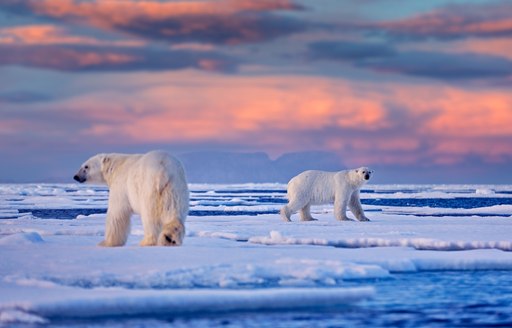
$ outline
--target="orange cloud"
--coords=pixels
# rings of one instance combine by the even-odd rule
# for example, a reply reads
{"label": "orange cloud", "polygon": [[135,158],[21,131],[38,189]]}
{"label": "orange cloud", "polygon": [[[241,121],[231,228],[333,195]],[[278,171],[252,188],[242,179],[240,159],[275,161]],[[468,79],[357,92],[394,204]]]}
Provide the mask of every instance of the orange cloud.
{"label": "orange cloud", "polygon": [[106,41],[97,39],[92,37],[72,35],[64,28],[48,24],[39,24],[35,25],[28,25],[4,28],[0,28],[0,44],[21,45],[62,45],[66,44],[100,46],[105,45],[112,46],[140,46],[144,45],[144,42],[133,40],[126,40]]}
{"label": "orange cloud", "polygon": [[472,92],[462,91],[455,89],[449,89],[440,94],[441,99],[434,100],[432,105],[437,105],[442,108],[442,112],[430,121],[426,126],[431,132],[437,135],[442,135],[464,137],[489,137],[512,136],[512,115],[511,106],[512,96],[508,93],[493,91],[482,91]]}

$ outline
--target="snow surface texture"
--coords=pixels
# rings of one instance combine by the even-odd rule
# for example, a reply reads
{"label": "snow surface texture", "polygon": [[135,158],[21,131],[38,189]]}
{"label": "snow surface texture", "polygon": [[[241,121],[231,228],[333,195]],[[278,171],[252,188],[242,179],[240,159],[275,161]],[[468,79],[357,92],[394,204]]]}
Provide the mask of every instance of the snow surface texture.
{"label": "snow surface texture", "polygon": [[187,237],[182,247],[138,247],[143,232],[139,216],[132,217],[133,226],[126,248],[103,248],[95,246],[103,237],[108,191],[102,187],[71,185],[28,185],[0,185],[0,324],[20,323],[39,324],[70,318],[114,317],[127,315],[156,316],[163,314],[173,316],[227,312],[274,310],[283,311],[302,308],[331,307],[368,298],[376,292],[372,287],[349,288],[344,285],[348,280],[389,279],[396,273],[441,270],[512,270],[512,186],[366,186],[361,193],[362,204],[370,222],[339,222],[333,219],[331,205],[312,207],[312,213],[319,221],[286,223],[281,221],[277,210],[286,203],[284,184],[191,185],[191,214],[187,220]]}

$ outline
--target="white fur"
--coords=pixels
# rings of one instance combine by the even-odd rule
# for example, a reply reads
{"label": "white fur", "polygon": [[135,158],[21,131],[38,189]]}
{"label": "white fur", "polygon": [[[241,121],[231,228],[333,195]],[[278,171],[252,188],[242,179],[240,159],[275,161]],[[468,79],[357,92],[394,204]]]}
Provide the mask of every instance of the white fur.
{"label": "white fur", "polygon": [[140,244],[141,246],[162,245],[181,245],[185,232],[184,224],[189,208],[189,193],[184,170],[181,164],[177,159],[162,151],[154,151],[144,154],[99,154],[92,157],[83,164],[74,178],[80,182],[107,184],[109,188],[109,197],[104,241],[100,242],[100,246],[121,246],[125,244],[130,231],[130,220],[132,213],[140,214],[144,230],[144,237]]}
{"label": "white fur", "polygon": [[346,216],[347,205],[359,221],[369,221],[369,219],[365,216],[360,202],[359,193],[360,188],[368,181],[364,178],[370,178],[372,171],[365,167],[361,168],[336,172],[330,172],[311,170],[303,172],[291,179],[288,184],[287,194],[289,203],[281,209],[281,216],[283,220],[289,222],[291,215],[300,210],[301,221],[307,221],[316,220],[311,216],[310,209],[311,205],[317,205],[330,203],[334,203],[334,214],[337,220],[351,220]]}

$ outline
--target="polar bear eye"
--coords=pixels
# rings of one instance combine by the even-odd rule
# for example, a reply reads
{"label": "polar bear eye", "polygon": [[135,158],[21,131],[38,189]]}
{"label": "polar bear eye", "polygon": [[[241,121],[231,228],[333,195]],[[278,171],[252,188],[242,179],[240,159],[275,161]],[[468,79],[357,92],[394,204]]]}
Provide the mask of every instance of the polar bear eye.
{"label": "polar bear eye", "polygon": [[87,169],[85,170],[89,169],[89,167],[87,164],[85,167],[84,165],[84,169]]}

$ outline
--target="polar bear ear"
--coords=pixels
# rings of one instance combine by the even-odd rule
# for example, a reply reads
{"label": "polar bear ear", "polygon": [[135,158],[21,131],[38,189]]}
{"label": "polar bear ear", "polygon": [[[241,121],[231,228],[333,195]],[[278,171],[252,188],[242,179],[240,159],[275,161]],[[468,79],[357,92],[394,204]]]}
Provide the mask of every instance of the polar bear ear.
{"label": "polar bear ear", "polygon": [[355,172],[358,173],[359,173],[359,169],[355,169]]}
{"label": "polar bear ear", "polygon": [[102,162],[103,165],[108,164],[110,161],[111,160],[109,156],[105,155],[103,155]]}
{"label": "polar bear ear", "polygon": [[112,164],[112,158],[106,154],[102,154],[101,159],[101,169],[104,175],[105,174],[109,174],[111,173],[113,169]]}

